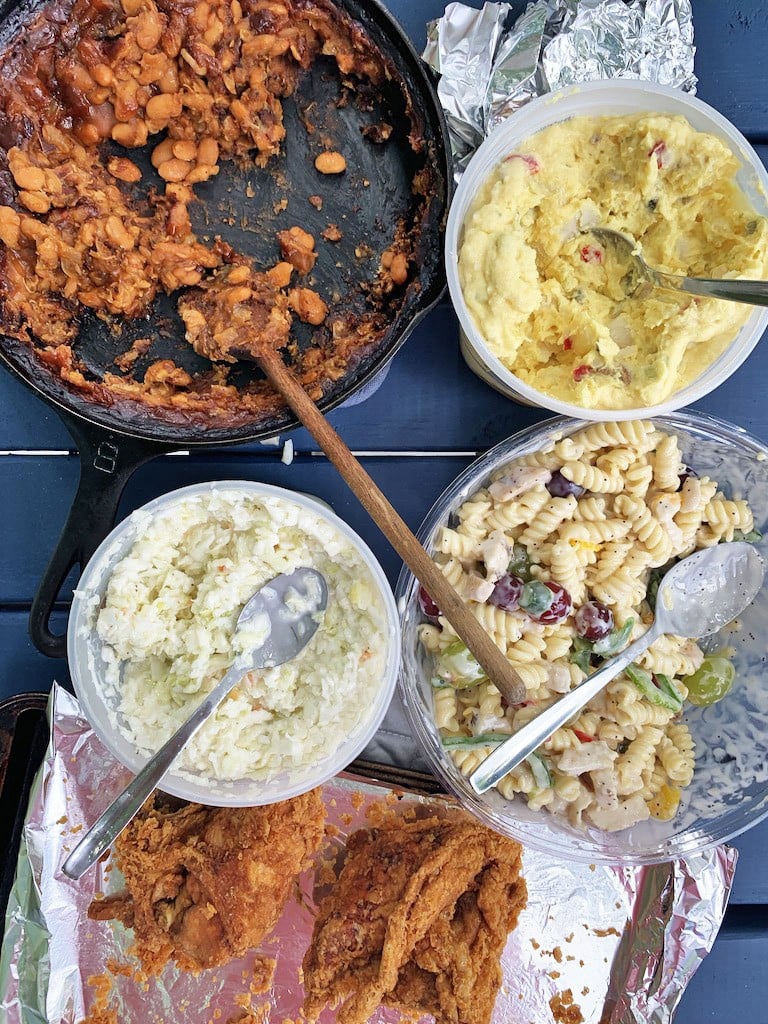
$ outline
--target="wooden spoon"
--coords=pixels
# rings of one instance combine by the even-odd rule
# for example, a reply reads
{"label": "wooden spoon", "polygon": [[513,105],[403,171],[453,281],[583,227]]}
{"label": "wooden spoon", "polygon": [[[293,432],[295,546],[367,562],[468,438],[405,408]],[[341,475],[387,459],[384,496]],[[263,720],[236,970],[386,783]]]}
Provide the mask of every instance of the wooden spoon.
{"label": "wooden spoon", "polygon": [[518,704],[525,699],[526,690],[522,679],[488,635],[394,508],[285,365],[279,351],[258,345],[259,351],[253,354],[273,387],[279,392],[298,418],[310,432],[384,535],[463,641],[509,704]]}

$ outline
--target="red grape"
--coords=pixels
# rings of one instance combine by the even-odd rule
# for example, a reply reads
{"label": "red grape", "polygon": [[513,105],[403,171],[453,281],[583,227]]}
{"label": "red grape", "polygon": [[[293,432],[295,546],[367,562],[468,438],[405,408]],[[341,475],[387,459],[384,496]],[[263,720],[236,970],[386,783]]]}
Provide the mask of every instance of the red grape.
{"label": "red grape", "polygon": [[547,489],[552,496],[559,497],[566,497],[571,494],[578,499],[584,492],[585,488],[565,478],[559,470],[555,470],[546,486]]}
{"label": "red grape", "polygon": [[575,624],[578,635],[590,641],[596,641],[606,636],[614,629],[614,619],[611,610],[604,605],[596,601],[588,601],[579,608],[575,615]]}
{"label": "red grape", "polygon": [[545,586],[551,590],[555,597],[549,608],[531,617],[543,624],[555,624],[560,622],[568,616],[572,609],[572,600],[567,590],[557,583],[550,581],[543,581]]}
{"label": "red grape", "polygon": [[440,610],[424,588],[420,586],[418,594],[418,602],[424,614],[432,618],[437,618],[440,614]]}
{"label": "red grape", "polygon": [[518,607],[520,595],[523,587],[523,580],[516,575],[505,574],[496,583],[493,591],[488,599],[488,602],[507,611],[513,611]]}

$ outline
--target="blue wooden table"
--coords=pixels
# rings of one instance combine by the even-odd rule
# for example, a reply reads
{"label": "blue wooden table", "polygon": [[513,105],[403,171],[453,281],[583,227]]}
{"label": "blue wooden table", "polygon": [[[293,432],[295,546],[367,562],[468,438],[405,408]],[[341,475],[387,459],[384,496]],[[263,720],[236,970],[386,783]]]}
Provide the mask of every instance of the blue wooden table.
{"label": "blue wooden table", "polygon": [[[423,322],[396,357],[381,387],[363,403],[336,410],[329,419],[414,530],[445,486],[478,453],[547,414],[515,405],[499,396],[466,370],[458,350],[457,321],[445,300]],[[77,485],[78,463],[71,439],[53,411],[4,371],[0,370],[0,637],[0,699],[18,692],[48,690],[54,678],[68,682],[67,665],[38,655],[26,635],[31,599],[65,518]],[[714,949],[698,972],[681,1003],[677,1024],[728,1023],[743,1018],[754,1024],[768,1024],[768,827],[768,821],[735,840],[740,855],[731,905]],[[131,478],[121,502],[120,517],[157,495],[192,482],[226,478],[257,479],[315,494],[330,503],[370,544],[394,585],[401,563],[304,430],[290,434],[296,453],[292,465],[281,463],[281,448],[255,444],[208,453],[167,455],[143,466]],[[744,132],[768,164],[768,7],[759,0],[696,0],[694,7],[700,97],[715,106]],[[768,361],[759,346],[731,380],[698,406],[703,411],[740,424],[768,441]],[[426,20],[442,14],[442,0],[389,0],[390,6],[419,50],[424,46]],[[63,632],[73,579],[65,586],[52,625]]]}

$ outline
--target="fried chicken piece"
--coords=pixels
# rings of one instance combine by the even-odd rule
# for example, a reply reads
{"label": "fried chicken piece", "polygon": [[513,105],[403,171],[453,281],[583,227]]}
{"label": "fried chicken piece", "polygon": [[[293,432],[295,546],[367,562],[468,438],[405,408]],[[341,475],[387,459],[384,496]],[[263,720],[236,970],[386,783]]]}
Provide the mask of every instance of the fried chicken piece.
{"label": "fried chicken piece", "polygon": [[127,894],[92,902],[88,917],[101,920],[117,918],[136,932],[132,950],[148,973],[158,973],[171,958],[183,969],[194,971],[219,966],[245,954],[271,932],[280,917],[295,877],[306,867],[324,838],[324,809],[319,789],[277,804],[245,808],[211,808],[192,803],[173,808],[163,801],[170,799],[156,793],[115,843],[116,862],[126,880]]}
{"label": "fried chicken piece", "polygon": [[288,341],[291,323],[287,297],[277,289],[268,275],[254,270],[247,264],[238,264],[222,270],[195,288],[189,290],[179,299],[178,310],[186,325],[186,337],[197,353],[211,360],[233,363],[245,355],[255,357],[261,349],[274,350],[285,346]]}
{"label": "fried chicken piece", "polygon": [[364,829],[353,834],[347,842],[348,855],[336,885],[322,903],[304,963],[305,1015],[313,1022],[327,1004],[339,1006],[337,1024],[364,1024],[381,1002],[413,1015],[432,1014],[437,1024],[485,1024],[489,1022],[502,976],[499,960],[508,935],[526,902],[526,885],[520,874],[521,846],[472,820],[441,820],[434,818],[422,821],[393,820],[376,829]]}

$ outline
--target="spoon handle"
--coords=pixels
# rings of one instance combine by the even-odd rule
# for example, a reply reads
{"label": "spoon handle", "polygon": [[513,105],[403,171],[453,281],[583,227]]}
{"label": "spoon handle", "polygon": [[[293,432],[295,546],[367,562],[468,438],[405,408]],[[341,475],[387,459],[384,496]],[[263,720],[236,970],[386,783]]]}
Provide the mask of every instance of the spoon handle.
{"label": "spoon handle", "polygon": [[567,694],[498,746],[479,766],[468,779],[472,789],[479,794],[486,792],[534,751],[554,732],[565,724],[592,698],[651,645],[661,632],[655,622],[648,631]]}
{"label": "spoon handle", "polygon": [[303,424],[309,430],[367,512],[415,577],[421,584],[485,671],[489,678],[510,704],[518,703],[525,698],[525,685],[519,675],[424,549],[407,525],[285,365],[279,352],[267,350],[259,353],[258,362],[272,385],[282,396]]}
{"label": "spoon handle", "polygon": [[62,871],[68,878],[79,879],[112,844],[117,837],[133,819],[145,801],[157,786],[189,739],[193,736],[226,695],[243,675],[243,667],[235,665],[229,670],[218,684],[183,724],[152,757],[88,831],[62,866]]}
{"label": "spoon handle", "polygon": [[709,297],[724,299],[756,305],[768,306],[768,281],[753,280],[692,278],[666,274],[657,271],[656,275],[659,284],[694,294]]}

